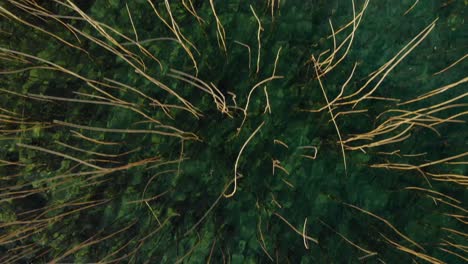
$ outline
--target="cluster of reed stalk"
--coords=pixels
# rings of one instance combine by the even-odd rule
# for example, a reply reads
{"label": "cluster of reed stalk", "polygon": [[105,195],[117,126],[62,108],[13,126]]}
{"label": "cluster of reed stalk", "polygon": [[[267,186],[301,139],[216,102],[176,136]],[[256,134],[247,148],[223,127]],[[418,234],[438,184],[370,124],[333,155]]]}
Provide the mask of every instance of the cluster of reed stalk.
{"label": "cluster of reed stalk", "polygon": [[[32,113],[0,103],[0,140],[19,153],[27,151],[68,164],[54,172],[49,164],[34,164],[34,157],[27,159],[30,163],[5,158],[0,161],[1,168],[0,202],[6,208],[0,223],[0,247],[3,253],[0,259],[1,263],[14,263],[27,258],[38,259],[59,263],[87,248],[96,247],[108,240],[120,237],[137,225],[138,219],[129,220],[118,229],[110,231],[106,228],[64,251],[55,252],[53,247],[32,239],[50,231],[51,226],[60,226],[65,220],[88,211],[102,211],[118,197],[97,199],[85,190],[105,184],[111,184],[116,176],[136,168],[157,171],[145,182],[140,198],[125,202],[144,207],[155,221],[146,234],[136,235],[95,261],[102,263],[116,263],[120,261],[136,261],[144,244],[149,242],[180,213],[164,213],[161,209],[155,210],[152,203],[171,190],[152,195],[146,195],[156,179],[164,174],[181,175],[181,163],[187,160],[185,144],[209,140],[183,128],[177,117],[184,114],[195,120],[206,118],[204,107],[195,103],[173,84],[190,88],[195,96],[208,99],[212,108],[225,118],[237,123],[235,134],[245,138],[232,165],[232,172],[219,196],[203,215],[185,234],[193,234],[223,198],[234,198],[243,195],[239,187],[241,177],[256,177],[240,172],[241,164],[249,158],[242,156],[251,143],[270,123],[266,121],[255,123],[247,130],[246,125],[255,114],[251,109],[255,96],[264,101],[263,117],[271,116],[275,109],[270,100],[268,85],[287,77],[277,73],[277,65],[280,61],[282,48],[277,49],[272,72],[244,91],[226,91],[201,77],[203,45],[190,39],[174,13],[174,4],[169,1],[146,1],[158,24],[166,30],[167,35],[142,40],[135,16],[138,11],[124,5],[131,34],[92,17],[72,0],[54,0],[51,6],[32,0],[10,0],[0,6],[0,22],[26,28],[83,56],[93,56],[83,43],[90,43],[124,65],[128,72],[137,76],[146,87],[109,76],[93,78],[68,65],[10,46],[0,46],[1,76],[14,77],[34,71],[50,72],[78,82],[83,86],[78,90],[64,92],[67,96],[17,91],[6,86],[0,87],[1,97],[36,105],[51,105],[62,104],[129,113],[137,121],[127,127],[116,127],[92,117],[86,122],[42,118],[31,119]],[[357,87],[350,88],[359,65],[355,63],[348,76],[341,84],[339,93],[333,96],[327,89],[328,78],[345,62],[371,2],[366,0],[358,6],[352,1],[352,18],[337,29],[329,19],[331,48],[312,56],[304,63],[314,69],[311,77],[323,96],[321,108],[301,110],[313,113],[327,112],[336,134],[336,148],[340,151],[345,171],[349,170],[347,157],[356,151],[385,157],[404,158],[420,157],[426,154],[403,154],[397,146],[411,140],[420,129],[427,129],[439,137],[445,133],[440,127],[465,125],[468,104],[464,103],[468,94],[463,90],[467,77],[422,94],[412,99],[384,97],[376,95],[390,73],[430,35],[437,25],[437,18],[424,28],[387,62],[368,75],[365,82]],[[399,171],[422,176],[427,187],[407,186],[404,190],[418,193],[451,210],[446,216],[466,225],[467,211],[464,207],[464,201],[438,191],[435,182],[443,182],[466,188],[468,176],[454,172],[451,168],[467,165],[468,151],[439,159],[415,164],[395,162],[372,163],[370,168]],[[249,9],[257,27],[254,47],[229,37],[229,31],[225,28],[215,1],[209,0],[210,18],[200,14],[193,0],[182,0],[180,4],[200,27],[214,27],[219,50],[228,56],[230,47],[242,47],[248,58],[248,70],[257,75],[263,72],[262,53],[271,48],[263,46],[264,20],[278,21],[283,3],[273,0],[265,2],[268,17],[250,4]],[[385,243],[401,252],[431,263],[445,263],[440,259],[429,255],[423,245],[408,236],[388,220],[370,211],[344,201],[342,205],[385,225],[391,235],[379,233]],[[123,138],[155,137],[158,142],[175,142],[180,145],[176,157],[165,157],[141,147],[123,150],[121,140],[109,140],[113,134]],[[171,41],[186,55],[190,64],[184,71],[162,59],[144,45],[153,41]],[[387,102],[389,107],[375,118],[373,129],[350,133],[343,129],[341,120],[354,118],[369,111],[373,101]],[[465,231],[442,226],[444,234],[437,246],[441,251],[466,261],[467,246],[454,241],[454,235],[466,239]],[[27,209],[13,207],[23,200],[71,190],[79,190],[80,195],[59,203],[51,203]],[[306,250],[314,246],[308,243],[320,244],[306,218],[301,228],[294,227],[278,210],[272,214],[300,237]],[[321,225],[332,230],[351,246],[363,254],[360,260],[375,258],[383,262],[378,251],[364,248],[320,220]],[[61,131],[65,136],[39,144],[31,139],[33,134],[45,131]],[[320,154],[317,146],[299,146],[301,157],[313,162]],[[258,241],[266,257],[276,261],[264,240],[260,217]],[[272,175],[291,173],[280,160],[273,158]],[[435,74],[447,74],[465,59],[466,55]],[[178,264],[186,260],[197,246],[198,242],[177,260]],[[288,144],[275,137],[271,143],[289,149]],[[31,174],[43,174],[50,171],[50,175],[36,179]],[[211,260],[216,240],[214,240],[207,261]],[[287,186],[294,187],[287,179],[282,180]],[[272,193],[272,200],[281,208]],[[208,26],[207,20],[216,21]]]}

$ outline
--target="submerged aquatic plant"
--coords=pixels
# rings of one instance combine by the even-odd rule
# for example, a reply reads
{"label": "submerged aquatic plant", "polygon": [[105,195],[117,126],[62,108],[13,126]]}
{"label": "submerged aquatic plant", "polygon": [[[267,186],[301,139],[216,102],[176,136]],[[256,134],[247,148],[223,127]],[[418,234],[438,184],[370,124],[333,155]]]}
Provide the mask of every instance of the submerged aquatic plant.
{"label": "submerged aquatic plant", "polygon": [[42,262],[156,263],[245,262],[313,263],[348,262],[409,262],[452,263],[466,260],[466,185],[467,93],[463,90],[468,79],[461,70],[466,57],[456,35],[463,30],[457,15],[467,4],[451,1],[441,4],[437,1],[394,3],[390,1],[264,1],[248,3],[241,1],[132,1],[6,0],[0,6],[0,96],[0,210],[0,259],[1,263]]}

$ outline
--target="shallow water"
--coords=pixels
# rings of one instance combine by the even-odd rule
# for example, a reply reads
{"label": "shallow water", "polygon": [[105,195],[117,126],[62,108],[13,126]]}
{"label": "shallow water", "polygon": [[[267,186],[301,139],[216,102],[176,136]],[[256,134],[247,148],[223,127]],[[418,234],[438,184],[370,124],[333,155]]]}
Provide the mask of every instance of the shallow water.
{"label": "shallow water", "polygon": [[[77,2],[75,7],[48,2],[40,4],[68,27],[48,17],[29,14],[11,2],[2,4],[0,25],[1,71],[25,70],[0,74],[0,156],[1,196],[0,263],[74,262],[189,263],[211,262],[254,263],[274,262],[285,263],[404,263],[425,260],[460,263],[467,254],[452,244],[463,245],[463,221],[465,215],[467,134],[464,60],[444,72],[433,75],[465,56],[466,28],[464,24],[466,1],[415,1],[400,1],[370,1],[361,16],[365,1],[354,2],[355,32],[352,36],[353,23],[341,31],[353,18],[353,1],[285,1],[270,3],[249,4],[243,1],[191,1],[173,2],[168,6],[161,2],[152,6],[147,1],[133,1],[126,6],[118,1]],[[419,116],[416,124],[407,122],[384,134],[351,142],[352,137],[371,131],[405,111],[417,111],[449,101],[446,108]],[[379,68],[384,70],[354,100],[377,88],[355,106],[334,98],[348,96],[361,89]],[[399,104],[455,82],[461,83],[432,97],[409,104]],[[411,164],[423,167],[377,168],[383,164]],[[44,30],[33,29],[20,21],[28,21]],[[430,128],[423,124],[448,119]],[[327,73],[326,57],[334,68]],[[317,60],[323,63],[320,69],[313,67]],[[337,48],[336,57],[328,57]]]}

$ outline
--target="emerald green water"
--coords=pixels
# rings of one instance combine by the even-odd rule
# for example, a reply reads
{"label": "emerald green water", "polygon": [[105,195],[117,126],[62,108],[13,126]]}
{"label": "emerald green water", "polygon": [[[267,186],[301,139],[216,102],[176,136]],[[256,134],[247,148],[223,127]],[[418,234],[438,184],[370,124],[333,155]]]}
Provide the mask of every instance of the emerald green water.
{"label": "emerald green water", "polygon": [[[320,79],[330,102],[339,94],[355,65],[356,69],[343,94],[349,95],[364,85],[372,73],[389,61],[408,43],[436,19],[435,26],[425,39],[389,73],[372,96],[396,100],[364,100],[354,108],[333,108],[334,113],[358,109],[366,112],[335,117],[343,140],[375,128],[396,113],[381,113],[393,109],[413,111],[432,106],[459,96],[458,106],[433,114],[441,120],[460,113],[455,122],[436,125],[437,132],[422,126],[413,127],[405,140],[361,151],[346,149],[346,170],[337,132],[327,108],[320,112],[303,111],[319,109],[327,104],[310,58],[334,47],[329,18],[335,31],[353,19],[352,1],[281,1],[272,14],[267,2],[213,1],[218,18],[225,31],[226,51],[219,36],[210,1],[193,1],[194,9],[204,22],[200,22],[178,1],[171,1],[170,9],[182,39],[177,42],[173,33],[157,16],[148,1],[121,1],[104,1],[75,1],[77,7],[94,20],[103,23],[98,31],[67,3],[37,1],[62,24],[41,12],[32,13],[28,1],[0,1],[0,161],[0,263],[7,263],[109,263],[270,263],[425,263],[414,254],[400,250],[391,242],[446,263],[463,263],[466,252],[447,243],[466,246],[466,208],[466,156],[415,170],[381,169],[370,166],[385,163],[422,165],[467,152],[466,83],[412,105],[396,105],[443,86],[457,82],[466,77],[466,61],[462,61],[445,72],[434,75],[465,55],[467,39],[465,22],[467,1],[420,1],[406,14],[414,1],[370,1],[355,34],[348,54],[332,71]],[[189,82],[181,81],[171,69],[184,72],[218,88],[231,109],[229,115],[220,112],[211,96]],[[147,78],[144,74],[164,84],[197,109],[199,117],[182,109],[184,103]],[[163,1],[153,1],[156,9],[169,26],[173,25]],[[266,82],[251,93],[247,118],[239,107],[245,108],[252,87],[273,75],[282,76]],[[439,181],[430,174],[459,175],[459,182]],[[158,134],[154,131],[171,132],[183,131],[197,139]],[[338,45],[351,33],[351,26],[335,36]],[[240,176],[232,197],[222,196],[233,192],[235,169]],[[184,47],[179,42],[185,43],[197,63],[198,72]],[[257,37],[259,26],[252,9],[261,21],[260,50]],[[365,1],[355,1],[355,14],[361,11]],[[158,106],[158,102],[173,107],[167,114]],[[349,145],[354,146],[374,142],[367,139]],[[137,47],[132,22],[142,46]],[[453,197],[457,203],[427,190]],[[105,46],[128,55],[119,57]],[[111,36],[116,42],[109,41],[99,30]],[[276,159],[284,170],[272,165]],[[403,130],[397,130],[385,136],[394,136]],[[305,246],[304,235],[311,237]],[[129,61],[144,73],[138,73]],[[161,125],[176,127],[176,131]],[[124,38],[109,27],[128,37]]]}

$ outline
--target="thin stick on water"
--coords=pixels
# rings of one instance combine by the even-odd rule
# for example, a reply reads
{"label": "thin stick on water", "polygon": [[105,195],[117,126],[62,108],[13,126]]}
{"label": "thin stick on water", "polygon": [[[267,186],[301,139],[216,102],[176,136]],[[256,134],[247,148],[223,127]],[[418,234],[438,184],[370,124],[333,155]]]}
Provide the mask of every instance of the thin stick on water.
{"label": "thin stick on water", "polygon": [[233,197],[237,190],[237,180],[238,176],[237,170],[240,157],[243,151],[247,145],[258,132],[264,124],[266,122],[262,122],[249,137],[243,145],[236,159],[234,169],[234,182],[233,180],[234,186],[233,190],[231,193],[227,194],[223,193],[224,197],[228,198]]}
{"label": "thin stick on water", "polygon": [[327,94],[325,90],[322,82],[320,78],[320,75],[316,66],[315,68],[314,66],[317,77],[317,79],[318,81],[323,94],[327,104],[329,112],[331,116],[331,119],[333,123],[339,138],[339,142],[340,142],[344,165],[345,173],[347,173],[347,168],[345,151],[344,146],[341,135],[340,130],[335,120],[334,116]]}
{"label": "thin stick on water", "polygon": [[101,171],[105,171],[106,169],[84,161],[66,154],[46,149],[41,147],[23,144],[21,143],[16,143],[17,146],[31,149],[44,152],[58,156],[75,161],[82,164],[87,166]]}
{"label": "thin stick on water", "polygon": [[238,41],[234,41],[234,43],[238,44],[245,47],[246,49],[247,47],[248,53],[248,67],[250,71],[251,65],[251,51],[250,46],[244,43]]}
{"label": "thin stick on water", "polygon": [[257,39],[258,44],[257,59],[256,71],[257,75],[259,72],[260,63],[261,49],[261,40],[260,35],[263,30],[264,30],[261,24],[261,22],[259,18],[253,8],[251,4],[250,7],[250,8],[253,14],[256,19],[258,24]]}

